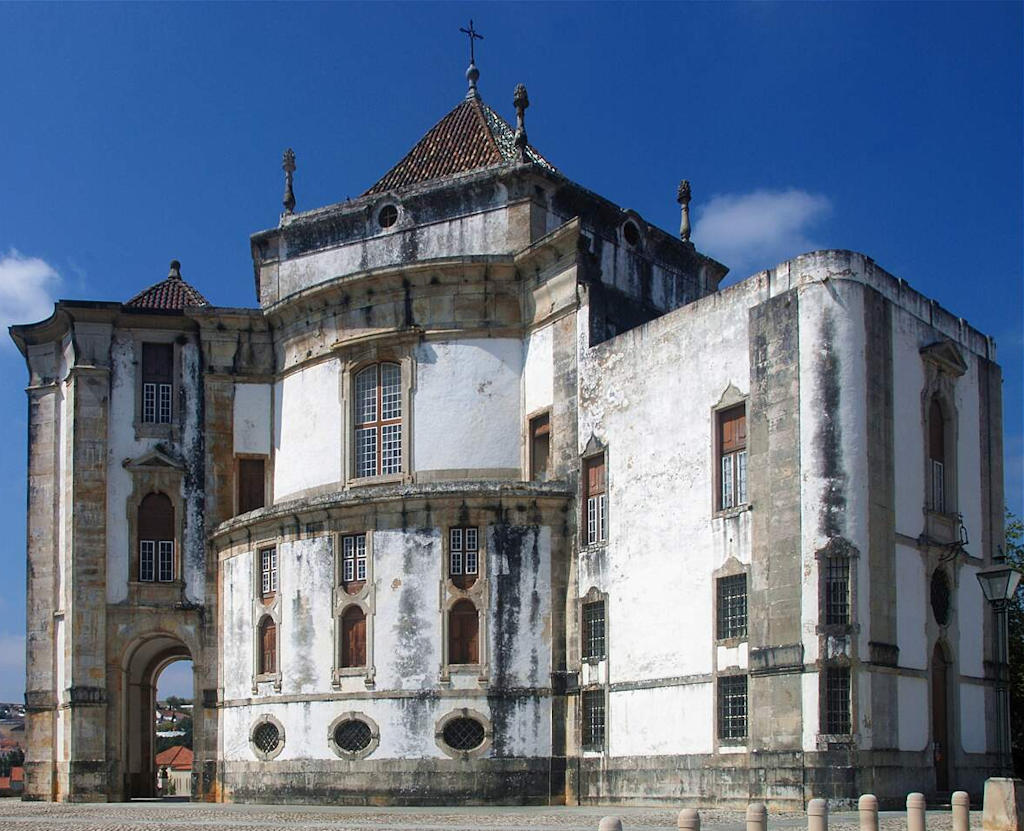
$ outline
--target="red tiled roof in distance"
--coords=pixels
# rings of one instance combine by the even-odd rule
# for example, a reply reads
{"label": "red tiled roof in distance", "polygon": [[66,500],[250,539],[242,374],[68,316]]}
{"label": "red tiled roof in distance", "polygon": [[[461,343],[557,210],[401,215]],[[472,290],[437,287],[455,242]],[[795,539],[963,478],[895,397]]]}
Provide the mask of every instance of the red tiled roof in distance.
{"label": "red tiled roof in distance", "polygon": [[[445,116],[387,173],[363,195],[380,193],[517,160],[513,129],[475,94],[471,94]],[[554,167],[528,144],[526,150],[528,159],[553,171]]]}
{"label": "red tiled roof in distance", "polygon": [[180,272],[180,263],[174,259],[170,265],[170,271],[167,279],[153,285],[141,292],[125,303],[126,307],[137,309],[180,310],[188,306],[205,306],[210,304],[200,292],[182,279]]}
{"label": "red tiled roof in distance", "polygon": [[12,782],[20,782],[24,781],[24,768],[21,766],[15,766],[11,768],[11,774],[10,778]]}
{"label": "red tiled roof in distance", "polygon": [[182,770],[191,769],[193,760],[193,751],[185,746],[173,746],[157,754],[155,758],[155,762],[157,766],[167,766],[175,770]]}

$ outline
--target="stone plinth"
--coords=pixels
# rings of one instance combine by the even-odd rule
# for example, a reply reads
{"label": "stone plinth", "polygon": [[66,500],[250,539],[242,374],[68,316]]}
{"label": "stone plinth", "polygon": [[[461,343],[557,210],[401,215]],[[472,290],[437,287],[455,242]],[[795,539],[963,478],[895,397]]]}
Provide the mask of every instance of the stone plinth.
{"label": "stone plinth", "polygon": [[1012,778],[991,778],[985,781],[983,809],[983,831],[1024,831],[1024,780]]}

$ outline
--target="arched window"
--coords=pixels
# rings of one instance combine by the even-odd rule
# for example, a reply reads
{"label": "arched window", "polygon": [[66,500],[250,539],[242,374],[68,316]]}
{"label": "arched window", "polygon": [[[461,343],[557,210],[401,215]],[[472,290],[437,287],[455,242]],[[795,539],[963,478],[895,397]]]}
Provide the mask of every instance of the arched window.
{"label": "arched window", "polygon": [[258,662],[258,675],[277,673],[277,639],[276,624],[270,616],[266,616],[261,619],[258,628],[259,657]]}
{"label": "arched window", "polygon": [[929,463],[929,492],[931,509],[939,512],[946,512],[946,442],[944,413],[940,401],[936,397],[931,400],[928,417],[929,425],[928,447]]}
{"label": "arched window", "polygon": [[351,606],[343,613],[341,621],[341,666],[346,668],[351,667],[362,667],[366,665],[366,618],[362,610],[357,606]]}
{"label": "arched window", "polygon": [[138,580],[148,582],[158,581],[169,582],[174,580],[174,509],[170,499],[164,493],[150,493],[143,499],[138,508],[137,531],[139,546]]}
{"label": "arched window", "polygon": [[473,603],[468,600],[459,600],[451,609],[449,613],[449,664],[475,664],[479,662],[478,636],[478,613]]}
{"label": "arched window", "polygon": [[395,363],[381,363],[367,367],[356,374],[354,386],[355,464],[355,477],[365,477],[400,473],[402,469],[402,410],[401,367]]}

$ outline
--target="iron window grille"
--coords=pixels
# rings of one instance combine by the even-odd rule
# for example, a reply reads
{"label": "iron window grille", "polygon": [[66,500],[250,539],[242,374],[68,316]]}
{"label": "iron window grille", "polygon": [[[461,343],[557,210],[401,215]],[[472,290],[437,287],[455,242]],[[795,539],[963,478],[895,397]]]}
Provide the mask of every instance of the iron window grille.
{"label": "iron window grille", "polygon": [[747,735],[748,689],[748,680],[746,675],[724,676],[718,679],[718,735],[721,740],[736,741],[745,739]]}
{"label": "iron window grille", "polygon": [[446,724],[442,734],[444,742],[452,749],[460,751],[471,751],[483,744],[486,734],[483,725],[475,719],[463,717],[453,719]]}
{"label": "iron window grille", "polygon": [[271,722],[263,722],[257,726],[253,732],[253,743],[263,754],[270,754],[278,748],[280,741],[280,733],[276,725]]}
{"label": "iron window grille", "polygon": [[583,637],[582,650],[584,659],[604,658],[606,654],[606,627],[605,604],[604,600],[583,604],[582,611]]}
{"label": "iron window grille", "polygon": [[582,745],[584,750],[603,750],[605,742],[606,709],[605,700],[604,690],[590,690],[582,692]]}
{"label": "iron window grille", "polygon": [[828,667],[825,671],[825,702],[824,723],[825,733],[834,735],[847,734],[851,733],[851,700],[850,669],[846,667]]}
{"label": "iron window grille", "polygon": [[342,750],[353,753],[359,752],[368,747],[372,739],[372,731],[366,723],[357,719],[352,719],[343,722],[336,727],[334,733],[334,742]]}
{"label": "iron window grille", "polygon": [[850,561],[848,557],[840,555],[828,555],[825,561],[825,625],[846,625],[850,623]]}
{"label": "iron window grille", "polygon": [[718,596],[717,601],[717,635],[718,639],[739,638],[745,638],[747,634],[747,579],[745,574],[740,574],[719,578],[717,582]]}

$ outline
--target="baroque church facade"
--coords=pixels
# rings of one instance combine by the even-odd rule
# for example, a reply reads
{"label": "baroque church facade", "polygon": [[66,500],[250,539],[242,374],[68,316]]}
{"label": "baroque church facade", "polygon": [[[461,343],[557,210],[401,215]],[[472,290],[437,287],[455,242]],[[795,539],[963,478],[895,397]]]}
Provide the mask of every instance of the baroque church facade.
{"label": "baroque church facade", "polygon": [[10,330],[30,370],[26,798],[82,801],[153,795],[155,680],[168,663],[190,657],[194,668],[194,792],[199,799],[393,804],[635,802],[800,805],[809,798],[972,791],[996,768],[994,629],[975,576],[1002,543],[1001,382],[993,341],[857,252],[810,252],[720,290],[727,269],[690,242],[687,183],[680,186],[681,233],[669,234],[567,179],[526,140],[526,89],[516,88],[516,129],[482,101],[471,64],[469,93],[361,198],[296,214],[289,152],[281,222],[251,237],[257,308],[212,307],[172,262],[169,276],[126,302],[58,301],[50,319]]}

